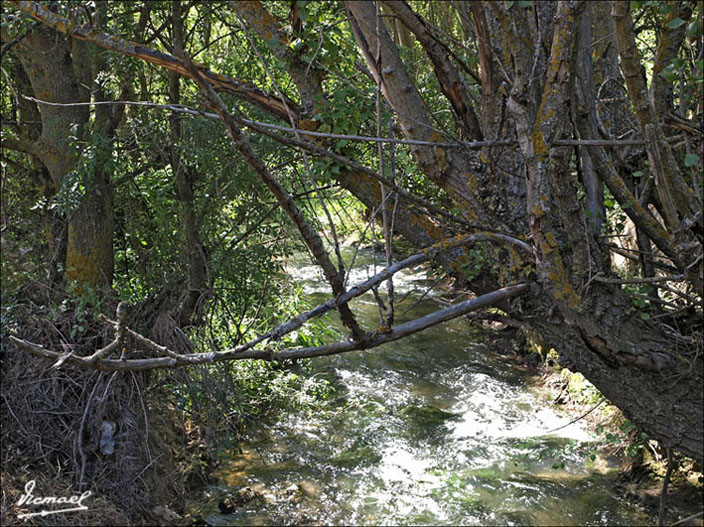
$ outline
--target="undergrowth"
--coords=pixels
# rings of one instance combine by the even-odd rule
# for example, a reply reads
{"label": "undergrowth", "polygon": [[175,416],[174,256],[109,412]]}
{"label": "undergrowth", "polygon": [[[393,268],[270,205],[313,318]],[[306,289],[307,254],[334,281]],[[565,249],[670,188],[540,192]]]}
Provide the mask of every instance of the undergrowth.
{"label": "undergrowth", "polygon": [[[121,525],[162,523],[164,511],[183,515],[185,498],[198,487],[207,483],[214,450],[236,444],[250,423],[284,407],[316,411],[329,392],[327,382],[308,376],[306,364],[240,361],[169,370],[146,372],[109,372],[53,366],[52,362],[24,353],[8,342],[10,334],[53,350],[87,356],[113,339],[113,332],[97,319],[100,312],[112,318],[117,301],[116,297],[86,294],[76,295],[48,289],[37,282],[29,282],[11,295],[3,291],[1,348],[2,384],[0,389],[2,457],[2,524],[65,525],[67,515],[58,514],[21,519],[17,516],[42,507],[19,507],[18,500],[31,480],[35,481],[34,496],[70,496],[91,493],[84,503],[89,509],[71,513],[70,523],[86,525]],[[197,351],[204,341],[196,331],[189,335],[178,329],[168,311],[154,309],[151,321],[146,318],[146,306],[136,306],[127,324],[152,326],[151,337],[170,345]],[[314,345],[326,330],[314,326],[290,337],[283,345]],[[288,316],[293,310],[303,308],[299,296],[297,302],[279,303],[277,311],[262,312],[262,319]]]}

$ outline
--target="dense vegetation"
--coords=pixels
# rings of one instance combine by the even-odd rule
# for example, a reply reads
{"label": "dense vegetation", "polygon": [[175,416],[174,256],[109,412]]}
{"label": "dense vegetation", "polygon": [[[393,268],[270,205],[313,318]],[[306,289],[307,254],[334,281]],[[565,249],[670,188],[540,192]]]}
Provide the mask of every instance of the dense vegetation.
{"label": "dense vegetation", "polygon": [[[3,427],[15,436],[3,455],[3,471],[20,457],[65,472],[79,488],[100,475],[114,482],[102,490],[126,509],[149,501],[132,483],[150,462],[150,418],[161,403],[176,409],[213,434],[294,393],[301,402],[325,389],[279,367],[281,360],[372,348],[471,311],[509,323],[543,350],[555,349],[561,364],[585,375],[639,428],[666,447],[703,462],[702,419],[702,179],[703,55],[701,2],[649,2],[361,2],[253,1],[37,2],[12,0],[2,6],[2,265]],[[395,323],[393,285],[382,276],[369,285],[379,300],[380,327],[362,328],[347,302],[357,293],[348,281],[338,245],[345,238],[382,245],[388,265],[403,258],[394,254],[393,237],[411,246],[415,264],[427,259],[475,298],[439,311],[434,319]],[[282,269],[287,255],[307,250],[330,283],[331,301],[312,313]],[[93,454],[104,421],[119,422],[119,463]],[[336,309],[349,334],[329,334],[317,315]],[[140,481],[150,490],[169,469],[162,461]]]}

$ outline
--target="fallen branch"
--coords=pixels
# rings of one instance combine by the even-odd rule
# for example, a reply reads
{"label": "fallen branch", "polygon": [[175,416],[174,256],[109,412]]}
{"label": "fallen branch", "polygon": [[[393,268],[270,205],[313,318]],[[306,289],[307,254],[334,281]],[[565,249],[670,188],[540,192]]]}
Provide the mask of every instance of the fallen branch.
{"label": "fallen branch", "polygon": [[704,511],[702,511],[677,521],[677,522],[671,524],[671,527],[675,527],[676,525],[680,525],[689,521],[697,518],[704,515]]}
{"label": "fallen branch", "polygon": [[[484,308],[523,294],[529,290],[529,284],[518,284],[494,291],[473,299],[462,302],[384,331],[367,333],[364,338],[356,342],[350,341],[342,341],[315,347],[297,348],[274,351],[267,349],[248,349],[243,351],[235,349],[226,351],[188,354],[179,354],[170,350],[169,356],[141,359],[103,359],[92,362],[80,357],[72,356],[67,358],[66,362],[82,368],[109,371],[131,371],[170,368],[180,366],[209,363],[221,361],[250,359],[277,360],[308,358],[374,348],[386,343],[401,339],[436,325],[453,319],[473,311]],[[21,349],[36,356],[57,360],[63,355],[36,344],[10,335],[10,340]]]}
{"label": "fallen branch", "polygon": [[601,277],[595,277],[594,281],[613,284],[629,284],[652,283],[658,282],[679,281],[684,281],[685,277],[682,275],[676,275],[672,276],[656,277],[651,277],[627,279],[621,279]]}
{"label": "fallen branch", "polygon": [[[419,264],[435,257],[439,254],[466,245],[481,241],[502,241],[502,236],[495,233],[480,233],[473,235],[465,235],[441,241],[393,265],[388,267],[342,294],[309,310],[240,346],[218,353],[240,354],[267,340],[278,340],[287,334],[299,328],[307,321],[313,318],[318,317],[363,294],[402,270]],[[133,337],[138,343],[154,353],[156,357],[168,357],[193,364],[193,358],[172,351],[126,327],[123,331]],[[88,362],[95,362],[95,358],[107,358],[111,353],[119,348],[119,336],[116,332],[116,339],[84,360]],[[74,353],[68,353],[62,355],[53,367],[57,368],[67,361]],[[113,321],[101,314],[98,319],[111,325],[117,330],[119,325],[119,321]],[[525,250],[531,252],[530,246],[522,242],[526,246]]]}
{"label": "fallen branch", "polygon": [[250,349],[266,340],[277,340],[300,327],[308,320],[322,315],[344,303],[363,294],[402,270],[417,265],[422,262],[433,258],[439,254],[461,246],[485,240],[490,241],[495,235],[491,233],[481,233],[479,234],[462,236],[439,242],[422,251],[386,268],[363,282],[349,289],[345,293],[303,313],[266,333],[239,347],[229,351],[237,353]]}

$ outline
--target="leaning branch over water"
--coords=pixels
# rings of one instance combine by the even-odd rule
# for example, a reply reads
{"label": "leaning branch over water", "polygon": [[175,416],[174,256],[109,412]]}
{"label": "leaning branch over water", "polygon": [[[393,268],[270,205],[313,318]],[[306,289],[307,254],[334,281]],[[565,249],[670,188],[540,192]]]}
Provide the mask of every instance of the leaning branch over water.
{"label": "leaning branch over water", "polygon": [[[120,322],[101,317],[103,321],[117,328],[115,341],[88,357],[81,357],[49,350],[37,344],[10,335],[10,340],[21,349],[36,356],[55,360],[57,367],[65,363],[83,368],[110,371],[131,371],[167,368],[224,361],[249,359],[280,360],[315,357],[352,351],[370,349],[405,337],[466,314],[523,294],[530,288],[529,284],[512,285],[448,307],[394,327],[367,333],[359,341],[340,341],[320,346],[286,349],[276,351],[266,348],[253,350],[253,346],[265,340],[275,340],[303,325],[305,321],[318,316],[363,293],[402,269],[418,263],[441,249],[431,249],[411,257],[388,268],[346,292],[344,296],[337,297],[292,319],[286,323],[242,346],[222,351],[184,354],[173,351],[124,326]],[[121,350],[125,333],[131,336],[142,348],[139,353],[149,352],[153,357],[136,359],[108,359],[106,354]],[[465,237],[447,246],[445,250],[460,245],[459,241],[469,242],[480,237],[475,235]]]}

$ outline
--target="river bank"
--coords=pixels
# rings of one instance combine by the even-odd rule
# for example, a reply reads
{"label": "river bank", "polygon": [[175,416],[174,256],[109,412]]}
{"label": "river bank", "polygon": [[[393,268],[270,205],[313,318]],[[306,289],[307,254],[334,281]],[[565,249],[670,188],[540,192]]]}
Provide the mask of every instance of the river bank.
{"label": "river bank", "polygon": [[[546,381],[520,356],[507,361],[507,351],[486,345],[484,331],[463,318],[371,352],[357,352],[311,360],[311,375],[329,382],[332,396],[324,408],[315,413],[287,412],[253,424],[237,449],[225,451],[212,475],[218,480],[207,488],[196,515],[211,525],[322,524],[529,524],[533,525],[594,524],[647,525],[655,522],[652,511],[624,495],[617,462],[595,454],[601,442],[586,423],[553,403]],[[436,282],[421,270],[398,277],[397,294],[409,302],[398,309],[413,318],[436,309],[441,298],[425,291]],[[303,260],[295,262],[293,277],[315,304],[325,296],[325,286],[314,267]],[[354,306],[365,324],[373,328],[378,315],[374,298],[361,297]],[[369,253],[351,283],[373,271]]]}

